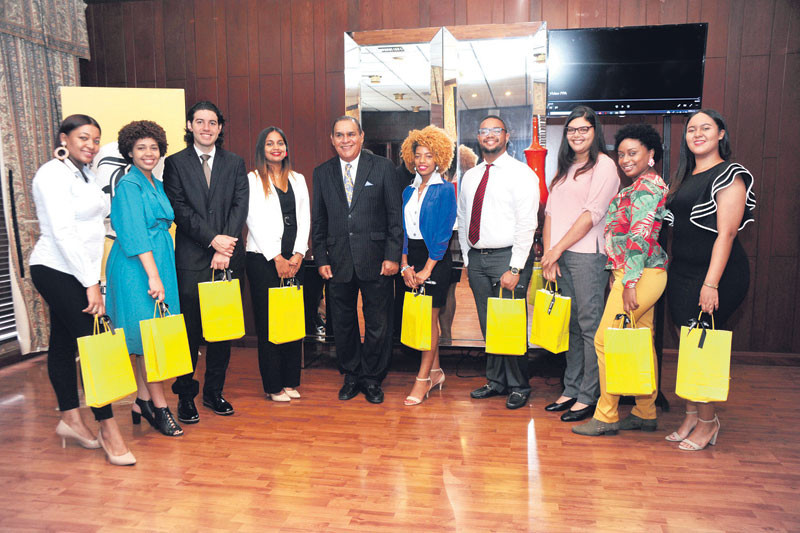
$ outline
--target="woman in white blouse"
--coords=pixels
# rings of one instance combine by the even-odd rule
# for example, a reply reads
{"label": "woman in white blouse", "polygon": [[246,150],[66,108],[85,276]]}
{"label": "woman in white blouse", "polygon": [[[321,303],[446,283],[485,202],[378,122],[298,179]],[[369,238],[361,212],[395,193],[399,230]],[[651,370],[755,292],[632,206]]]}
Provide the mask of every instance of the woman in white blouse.
{"label": "woman in white blouse", "polygon": [[136,459],[128,449],[114,420],[111,405],[91,409],[101,426],[96,438],[80,416],[75,356],[77,349],[76,339],[93,333],[94,315],[105,315],[105,307],[99,284],[105,234],[104,220],[110,211],[108,201],[88,166],[99,150],[101,132],[98,123],[88,115],[72,115],[65,118],[59,129],[58,138],[61,147],[56,149],[54,158],[40,167],[33,179],[33,195],[41,233],[29,260],[32,281],[49,306],[51,326],[48,355],[48,374],[57,397],[61,418],[56,428],[64,447],[67,437],[85,448],[103,448],[112,464],[133,465]]}
{"label": "woman in white blouse", "polygon": [[309,194],[304,176],[291,170],[286,137],[281,129],[271,126],[261,132],[256,143],[255,156],[256,169],[248,174],[250,190],[247,224],[248,232],[246,247],[246,270],[249,283],[258,338],[258,360],[264,390],[273,401],[284,402],[301,397],[296,389],[300,382],[301,364],[301,340],[277,345],[268,341],[269,288],[280,287],[282,279],[295,278],[297,283],[302,284],[303,278],[302,261],[307,250],[310,228]]}

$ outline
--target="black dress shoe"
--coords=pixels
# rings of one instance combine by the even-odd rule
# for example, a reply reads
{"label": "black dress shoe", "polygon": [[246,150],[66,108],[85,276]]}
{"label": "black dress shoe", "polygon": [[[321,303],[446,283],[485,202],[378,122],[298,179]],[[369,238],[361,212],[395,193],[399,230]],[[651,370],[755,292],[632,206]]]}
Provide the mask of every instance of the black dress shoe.
{"label": "black dress shoe", "polygon": [[496,396],[504,395],[504,394],[494,389],[488,384],[474,390],[470,394],[471,398],[476,399],[484,399]]}
{"label": "black dress shoe", "polygon": [[566,422],[570,422],[581,421],[590,417],[594,414],[596,406],[594,405],[590,405],[582,409],[576,410],[570,410],[566,412],[560,417],[562,421]]}
{"label": "black dress shoe", "polygon": [[505,406],[509,409],[517,409],[522,407],[526,405],[528,401],[530,393],[515,391],[509,395]]}
{"label": "black dress shoe", "polygon": [[359,388],[356,382],[345,381],[339,392],[338,396],[339,400],[346,401],[356,397],[359,391]]}
{"label": "black dress shoe", "polygon": [[188,424],[199,423],[199,414],[196,408],[194,400],[192,397],[179,397],[177,411],[177,417],[179,421]]}
{"label": "black dress shoe", "polygon": [[376,383],[372,383],[374,384],[369,384],[363,387],[363,392],[367,400],[371,403],[376,404],[381,404],[384,400],[384,394],[380,385]]}
{"label": "black dress shoe", "polygon": [[577,402],[577,398],[573,398],[561,403],[556,402],[552,403],[546,406],[544,409],[549,412],[557,412],[566,410],[573,406]]}
{"label": "black dress shoe", "polygon": [[219,393],[212,396],[203,395],[203,405],[213,410],[217,415],[228,416],[234,414],[234,409],[231,404],[224,399],[221,393]]}

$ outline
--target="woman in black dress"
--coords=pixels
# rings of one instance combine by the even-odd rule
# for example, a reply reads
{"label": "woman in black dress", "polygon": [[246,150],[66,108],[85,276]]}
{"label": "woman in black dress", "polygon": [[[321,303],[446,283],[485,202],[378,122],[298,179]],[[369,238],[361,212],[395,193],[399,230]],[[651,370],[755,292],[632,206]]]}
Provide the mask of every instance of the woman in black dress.
{"label": "woman in black dress", "polygon": [[[667,290],[671,315],[674,323],[680,327],[703,312],[713,316],[717,328],[721,328],[745,298],[749,285],[749,268],[747,256],[737,237],[738,231],[754,219],[755,197],[753,193],[753,177],[743,166],[730,161],[731,153],[729,137],[723,118],[715,110],[703,109],[690,116],[686,125],[677,175],[671,185],[667,204],[674,221],[671,262]],[[687,402],[686,416],[679,429],[666,437],[667,441],[678,442],[681,450],[696,451],[715,444],[720,425],[713,403]]]}
{"label": "woman in black dress", "polygon": [[421,130],[411,130],[401,147],[401,155],[408,170],[415,173],[414,181],[403,192],[403,212],[404,242],[400,272],[408,289],[418,288],[429,280],[436,283],[426,288],[426,293],[432,296],[431,350],[422,352],[420,368],[411,392],[404,403],[407,407],[420,404],[432,388],[438,385],[441,391],[445,378],[439,362],[438,344],[440,332],[438,322],[439,310],[446,302],[451,277],[452,259],[449,243],[456,217],[456,197],[454,185],[443,180],[441,174],[447,171],[453,158],[454,144],[445,131],[434,126],[429,126]]}

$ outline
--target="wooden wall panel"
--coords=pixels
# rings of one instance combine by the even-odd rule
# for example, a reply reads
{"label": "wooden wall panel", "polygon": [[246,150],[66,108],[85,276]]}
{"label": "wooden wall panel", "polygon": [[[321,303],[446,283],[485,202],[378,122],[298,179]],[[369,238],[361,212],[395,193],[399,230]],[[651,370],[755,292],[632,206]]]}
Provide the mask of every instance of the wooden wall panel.
{"label": "wooden wall panel", "polygon": [[217,58],[214,4],[213,0],[198,0],[194,3],[195,9],[194,25],[195,39],[195,43],[194,54],[197,59],[197,69],[196,73],[198,78],[216,78],[219,74],[217,66]]}
{"label": "wooden wall panel", "polygon": [[647,18],[646,20],[647,7],[646,0],[621,0],[620,5],[619,25],[622,27],[629,26],[637,26],[646,24]]}
{"label": "wooden wall panel", "polygon": [[249,58],[249,44],[250,36],[248,31],[249,27],[248,23],[249,7],[248,2],[227,2],[225,13],[225,30],[223,34],[226,47],[227,76],[248,76],[250,71]]}
{"label": "wooden wall panel", "polygon": [[416,28],[421,26],[420,21],[420,4],[419,0],[406,0],[400,3],[393,2],[392,0],[383,0],[382,10],[383,28],[386,29]]}
{"label": "wooden wall panel", "polygon": [[250,121],[252,117],[249,105],[250,98],[249,89],[249,78],[242,76],[237,77],[229,77],[226,84],[228,97],[227,101],[219,100],[224,103],[223,112],[226,116],[225,139],[225,147],[237,154],[244,154],[243,157],[248,156],[252,160],[251,154],[253,150],[251,145],[256,141],[250,137]]}
{"label": "wooden wall panel", "polygon": [[429,4],[429,16],[426,26],[438,26],[455,25],[455,0],[428,0]]}
{"label": "wooden wall panel", "polygon": [[529,0],[505,0],[503,6],[503,22],[507,23],[522,22],[530,21],[530,9],[531,9]]}
{"label": "wooden wall panel", "polygon": [[143,83],[155,81],[154,19],[152,2],[148,2],[141,7],[141,10],[130,10],[132,20],[128,22],[128,26],[131,27],[133,35],[134,67],[135,77],[137,86],[142,86]]}
{"label": "wooden wall panel", "polygon": [[[188,106],[203,98],[219,103],[227,117],[226,146],[242,155],[251,169],[254,139],[264,126],[277,125],[287,133],[294,166],[310,180],[313,167],[334,155],[328,136],[330,119],[343,113],[343,31],[545,20],[549,29],[583,27],[704,22],[709,24],[703,105],[721,110],[728,121],[735,157],[755,174],[758,203],[755,224],[748,226],[740,237],[751,259],[753,289],[735,319],[734,347],[741,350],[800,351],[800,313],[793,310],[800,293],[800,242],[788,221],[800,220],[800,182],[794,178],[800,165],[799,105],[794,89],[800,81],[800,6],[792,0],[498,0],[491,2],[468,0],[144,0],[90,4],[86,9],[92,60],[81,64],[81,82],[88,85],[142,87],[184,87]],[[660,117],[604,118],[609,138],[624,123],[634,120],[660,125]],[[674,171],[684,118],[671,118]],[[668,344],[677,340],[667,331]]]}
{"label": "wooden wall panel", "polygon": [[314,15],[315,9],[312,9],[312,2],[309,0],[296,0],[291,3],[291,47],[292,67],[293,73],[308,73],[313,72],[314,66],[313,25]]}
{"label": "wooden wall panel", "polygon": [[280,14],[280,0],[258,0],[257,16],[258,24],[258,33],[253,38],[257,39],[259,68],[258,75],[280,74],[282,61],[281,38],[281,30],[280,17],[275,14]]}

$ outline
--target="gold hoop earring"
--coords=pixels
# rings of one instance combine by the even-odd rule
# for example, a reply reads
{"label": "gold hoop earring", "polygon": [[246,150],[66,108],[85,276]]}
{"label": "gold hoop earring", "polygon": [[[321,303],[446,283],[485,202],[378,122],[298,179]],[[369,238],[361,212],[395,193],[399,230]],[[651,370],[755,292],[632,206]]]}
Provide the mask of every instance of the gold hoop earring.
{"label": "gold hoop earring", "polygon": [[66,160],[70,154],[66,148],[66,143],[62,140],[61,146],[57,147],[54,151],[54,157],[59,160],[62,161]]}

